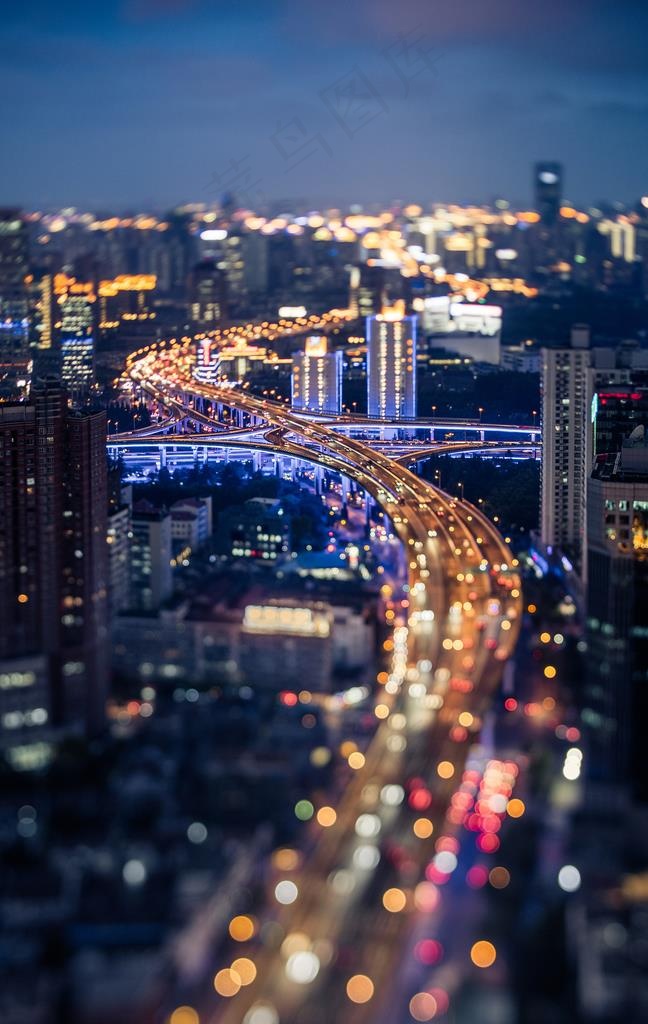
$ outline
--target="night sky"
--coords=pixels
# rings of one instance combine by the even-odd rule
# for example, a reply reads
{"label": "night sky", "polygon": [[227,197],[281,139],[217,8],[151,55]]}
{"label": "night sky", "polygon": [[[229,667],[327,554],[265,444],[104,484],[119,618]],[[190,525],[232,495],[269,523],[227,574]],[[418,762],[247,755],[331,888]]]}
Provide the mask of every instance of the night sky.
{"label": "night sky", "polygon": [[531,200],[531,162],[554,158],[566,163],[566,196],[579,204],[606,199],[632,201],[648,191],[648,4],[643,0],[474,0],[212,0],[125,0],[121,3],[36,2],[3,6],[0,72],[3,136],[0,201],[35,206],[75,205],[101,209],[155,207],[214,198],[227,189],[253,200],[290,198],[345,204],[399,199],[488,202],[498,195],[525,203]]}

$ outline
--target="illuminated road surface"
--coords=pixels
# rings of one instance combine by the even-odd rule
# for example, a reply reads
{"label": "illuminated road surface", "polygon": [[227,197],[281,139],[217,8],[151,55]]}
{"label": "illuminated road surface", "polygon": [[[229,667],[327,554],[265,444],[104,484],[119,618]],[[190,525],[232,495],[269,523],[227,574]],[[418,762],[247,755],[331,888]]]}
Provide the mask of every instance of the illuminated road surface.
{"label": "illuminated road surface", "polygon": [[[453,869],[454,827],[447,814],[451,798],[460,786],[471,739],[476,735],[517,637],[522,609],[517,563],[490,521],[475,507],[454,500],[384,454],[327,426],[237,389],[200,384],[192,378],[193,352],[189,339],[151,347],[129,358],[131,378],[178,417],[189,410],[188,400],[200,399],[237,409],[264,425],[273,450],[318,464],[352,478],[382,506],[407,553],[409,566],[409,605],[394,630],[391,674],[374,701],[378,727],[364,755],[347,747],[348,783],[334,810],[311,820],[303,852],[277,856],[266,905],[245,941],[232,941],[223,962],[213,964],[217,991],[195,999],[201,1022],[228,1024],[392,1024],[438,1017],[453,987],[442,996],[407,991],[413,937],[443,894],[438,872]],[[273,895],[279,881],[294,882],[294,902],[282,906]]]}

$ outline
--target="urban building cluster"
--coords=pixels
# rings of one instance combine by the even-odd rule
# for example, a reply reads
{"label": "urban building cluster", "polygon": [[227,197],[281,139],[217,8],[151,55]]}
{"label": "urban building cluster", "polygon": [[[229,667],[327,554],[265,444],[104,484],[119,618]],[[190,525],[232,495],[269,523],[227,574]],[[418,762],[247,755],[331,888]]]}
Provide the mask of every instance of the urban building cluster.
{"label": "urban building cluster", "polygon": [[573,286],[646,295],[648,291],[648,199],[639,201],[634,209],[577,209],[565,197],[563,168],[558,164],[540,163],[534,170],[535,210],[515,210],[503,199],[490,208],[433,205],[428,211],[414,204],[373,212],[257,212],[237,208],[231,197],[220,205],[194,204],[167,213],[101,217],[75,209],[26,213],[6,208],[0,215],[1,310],[0,353],[5,397],[26,386],[31,368],[59,374],[80,397],[119,366],[121,355],[147,340],[185,333],[209,332],[241,319],[350,305],[361,318],[380,314],[383,307],[401,301],[420,315],[422,332],[452,337],[451,350],[488,362],[499,362],[498,329],[502,304]]}
{"label": "urban building cluster", "polygon": [[[393,704],[401,686],[411,701],[429,697],[430,736],[452,707],[459,717],[447,740],[453,751],[479,734],[482,712],[458,705],[472,691],[473,639],[504,662],[506,636],[520,627],[522,640],[494,700],[492,742],[505,750],[500,763],[475,754],[447,818],[453,826],[433,854],[422,885],[403,896],[420,910],[463,860],[458,834],[478,832],[477,857],[466,855],[469,888],[505,889],[516,857],[542,875],[543,837],[484,874],[483,855],[508,850],[508,821],[524,814],[512,786],[526,786],[536,828],[576,860],[559,888],[573,897],[559,931],[579,979],[569,997],[584,1024],[613,1021],[626,1005],[613,999],[615,978],[632,979],[646,883],[642,845],[630,856],[631,830],[644,828],[648,778],[642,747],[648,684],[648,196],[631,207],[578,208],[565,197],[562,165],[544,161],[533,168],[534,208],[397,205],[373,210],[242,209],[231,196],[158,214],[0,210],[0,751],[12,818],[0,839],[0,858],[14,892],[0,888],[8,992],[0,1007],[10,1024],[44,1024],[46,1007],[77,1024],[114,1024],[134,998],[143,1019],[156,1019],[158,992],[183,988],[171,970],[197,940],[210,961],[228,942],[222,892],[261,903],[271,847],[298,858],[297,822],[335,823],[332,805],[365,767],[369,736],[390,734],[378,772],[424,744]],[[489,505],[480,494],[445,495],[437,469],[435,497],[412,496],[406,464],[419,471],[438,441],[449,458],[506,460],[540,466],[538,530],[530,536],[478,540],[513,556],[467,571],[468,524]],[[330,875],[335,898],[346,899],[369,861],[407,876],[411,836],[430,839],[434,777],[366,785],[360,797],[372,807],[353,827],[353,866]],[[359,444],[367,467],[393,456],[390,515],[352,477]],[[149,351],[171,361],[170,339],[182,347],[166,394],[137,379],[127,359]],[[420,813],[405,838],[376,840],[375,820],[401,806]],[[401,638],[410,627],[423,646],[462,658],[458,672],[443,671]],[[443,625],[419,600],[463,586]],[[408,520],[435,512],[439,526],[400,546]],[[579,783],[567,793],[540,778],[558,751],[565,756],[560,782]],[[604,871],[594,850],[610,831],[617,835]],[[478,617],[480,576],[499,591]],[[436,562],[440,533],[453,541],[450,565]],[[36,964],[45,980],[32,999],[24,981]],[[339,449],[307,431],[339,428]],[[456,770],[445,758],[434,771],[448,785]],[[263,403],[293,418],[262,422]],[[230,446],[209,448],[211,433],[225,432]],[[512,578],[521,564],[532,599]]]}

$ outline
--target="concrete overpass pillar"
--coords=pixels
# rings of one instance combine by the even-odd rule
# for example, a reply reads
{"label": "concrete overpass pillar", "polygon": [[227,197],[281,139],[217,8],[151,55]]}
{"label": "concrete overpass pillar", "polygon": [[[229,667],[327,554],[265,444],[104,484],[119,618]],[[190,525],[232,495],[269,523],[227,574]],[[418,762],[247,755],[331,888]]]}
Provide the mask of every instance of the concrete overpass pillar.
{"label": "concrete overpass pillar", "polygon": [[166,468],[167,464],[167,451],[166,446],[162,445],[158,448],[159,454],[159,469]]}

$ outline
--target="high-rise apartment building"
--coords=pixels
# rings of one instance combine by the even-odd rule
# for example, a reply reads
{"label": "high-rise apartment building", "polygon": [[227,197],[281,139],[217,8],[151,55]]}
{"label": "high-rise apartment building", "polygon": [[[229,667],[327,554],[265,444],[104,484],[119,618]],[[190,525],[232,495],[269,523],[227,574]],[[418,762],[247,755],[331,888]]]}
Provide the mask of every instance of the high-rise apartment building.
{"label": "high-rise apartment building", "polygon": [[185,298],[186,290],[186,284],[191,268],[195,264],[198,257],[197,237],[195,233],[192,214],[185,209],[179,208],[170,212],[166,217],[167,228],[164,235],[165,261],[168,265],[166,272],[162,274],[160,284],[162,288],[166,287],[169,293],[179,299]]}
{"label": "high-rise apartment building", "polygon": [[29,370],[29,302],[27,284],[29,252],[28,245],[27,227],[19,211],[14,209],[0,209],[0,391],[7,399],[17,395],[26,384]]}
{"label": "high-rise apartment building", "polygon": [[122,486],[119,463],[115,463],[110,468],[108,474],[108,507],[107,530],[108,562],[108,586],[109,609],[111,620],[120,612],[128,608],[130,600],[130,550],[132,535],[131,523],[132,501],[132,485]]}
{"label": "high-rise apartment building", "polygon": [[[632,377],[646,365],[643,351],[625,343],[616,348],[590,347],[589,328],[579,324],[572,329],[571,347],[543,349],[541,374],[543,439],[541,501],[541,539],[546,548],[558,548],[570,557],[585,578],[588,564],[584,557],[586,526],[586,486],[595,455],[604,450],[616,450],[624,428],[619,419],[621,407],[640,405],[641,392],[632,386]],[[614,414],[614,403],[621,403]],[[607,415],[608,400],[612,415]]]}
{"label": "high-rise apartment building", "polygon": [[119,505],[109,510],[107,530],[107,535],[109,566],[109,600],[110,611],[113,616],[128,607],[130,599],[130,556],[131,526],[131,512],[128,505]]}
{"label": "high-rise apartment building", "polygon": [[292,407],[297,411],[322,413],[336,415],[341,411],[342,399],[342,351],[332,352],[328,350],[327,339],[323,336],[313,336],[306,339],[304,352],[293,355],[291,380],[292,394]]}
{"label": "high-rise apartment building", "polygon": [[392,307],[384,308],[382,313],[367,319],[367,360],[368,416],[385,419],[415,418],[416,414],[416,316],[405,316],[404,303],[398,302]]}
{"label": "high-rise apartment building", "polygon": [[246,232],[241,239],[241,244],[243,263],[243,277],[244,287],[251,296],[264,296],[268,289],[269,275],[269,237],[256,230]]}
{"label": "high-rise apartment building", "polygon": [[633,439],[625,441],[619,451],[598,458],[588,485],[588,523],[587,650],[588,668],[584,683],[582,717],[590,736],[590,773],[594,779],[630,787],[637,798],[648,802],[648,770],[645,757],[644,725],[648,711],[648,453],[644,427],[635,427]]}
{"label": "high-rise apartment building", "polygon": [[35,270],[27,276],[26,281],[29,303],[29,325],[30,343],[33,349],[40,351],[49,351],[53,348],[54,336],[54,274],[47,268],[40,268]]}
{"label": "high-rise apartment building", "polygon": [[71,395],[78,396],[85,394],[94,382],[94,361],[96,326],[95,312],[96,296],[93,283],[81,281],[62,273],[54,277],[54,290],[56,305],[56,322],[55,326],[60,350],[61,368],[61,376]]}
{"label": "high-rise apartment building", "polygon": [[[27,669],[40,691],[46,683],[47,701],[43,725],[101,728],[107,681],[107,656],[106,599],[107,595],[105,414],[70,413],[65,393],[56,380],[33,385],[30,402],[0,406],[0,621],[0,671],[11,677],[15,661],[40,660],[41,670]],[[10,686],[2,691],[3,708],[16,696]],[[19,696],[23,715],[28,697],[26,684],[21,684]],[[18,731],[8,738],[13,743],[22,737]],[[38,709],[44,707],[39,692]]]}
{"label": "high-rise apartment building", "polygon": [[62,665],[64,713],[67,719],[87,721],[98,729],[103,721],[108,679],[107,651],[109,574],[107,544],[107,522],[106,417],[104,412],[91,413],[69,411],[66,417],[66,444],[64,456],[62,556],[62,646],[64,657]]}
{"label": "high-rise apartment building", "polygon": [[546,547],[558,547],[578,564],[580,563],[584,518],[587,457],[586,425],[589,412],[588,403],[588,370],[590,365],[589,332],[585,327],[572,330],[571,348],[542,349],[542,371],[541,375],[543,440],[541,498],[541,540]]}
{"label": "high-rise apartment building", "polygon": [[613,387],[600,386],[595,392],[591,412],[593,428],[593,458],[607,454],[614,454],[620,451],[624,442],[637,427],[641,428],[648,424],[648,388],[633,386],[629,384],[618,384]]}
{"label": "high-rise apartment building", "polygon": [[210,331],[218,327],[227,316],[227,279],[224,271],[212,260],[203,260],[194,267],[191,273],[189,283],[189,319],[195,331]]}
{"label": "high-rise apartment building", "polygon": [[130,337],[134,338],[151,336],[154,330],[157,314],[153,307],[153,303],[157,282],[155,274],[142,274],[121,274],[112,279],[100,280],[98,287],[98,304],[97,327],[102,337],[106,339]]}
{"label": "high-rise apartment building", "polygon": [[0,209],[0,348],[3,358],[13,356],[20,358],[24,356],[28,342],[28,305],[26,283],[29,255],[27,227],[19,211],[11,209]]}

